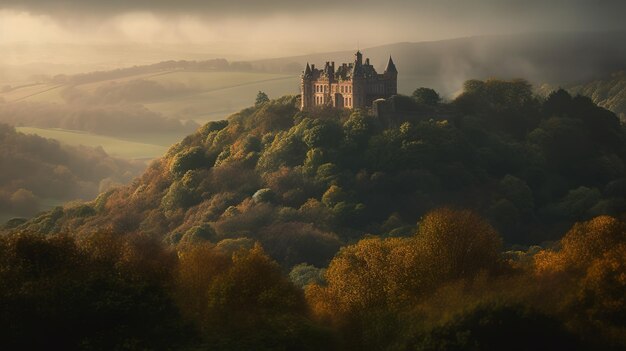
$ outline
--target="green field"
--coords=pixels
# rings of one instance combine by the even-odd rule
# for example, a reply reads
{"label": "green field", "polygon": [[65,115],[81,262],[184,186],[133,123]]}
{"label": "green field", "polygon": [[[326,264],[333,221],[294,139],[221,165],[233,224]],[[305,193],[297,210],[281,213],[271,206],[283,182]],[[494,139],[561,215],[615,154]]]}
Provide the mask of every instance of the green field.
{"label": "green field", "polygon": [[[217,87],[200,92],[167,100],[144,104],[148,108],[169,117],[183,119],[192,119],[201,124],[213,120],[223,119],[231,114],[254,104],[255,98],[258,91],[265,91],[272,99],[288,94],[295,94],[299,92],[299,81],[297,77],[280,75],[246,73],[248,80],[242,83],[244,76],[238,76],[240,83],[228,85],[227,75],[214,76],[225,81],[221,86],[218,82],[214,83]],[[176,76],[167,78],[176,78]],[[164,78],[168,76],[160,76]],[[250,79],[255,78],[259,80]]]}
{"label": "green field", "polygon": [[[299,90],[299,78],[293,75],[249,72],[183,71],[168,71],[137,75],[76,85],[73,89],[80,89],[88,93],[93,93],[101,86],[115,82],[119,83],[138,79],[155,81],[164,86],[186,86],[186,92],[179,94],[172,94],[171,98],[137,102],[151,110],[167,117],[182,120],[193,120],[200,124],[213,120],[225,119],[231,114],[254,104],[258,91],[263,91],[273,98],[289,94],[297,94]],[[34,134],[58,140],[69,145],[84,145],[94,147],[101,146],[109,155],[130,159],[152,159],[164,154],[168,147],[185,136],[178,132],[156,134],[132,134],[115,137],[91,134],[79,131],[54,128],[37,128],[26,125],[17,129],[22,132]],[[7,103],[16,102],[43,102],[64,104],[63,91],[70,85],[42,84],[33,84],[0,93],[0,99]]]}
{"label": "green field", "polygon": [[[212,120],[222,119],[231,114],[253,104],[257,91],[264,91],[271,97],[277,97],[289,94],[297,94],[299,90],[299,77],[292,75],[269,73],[243,72],[186,71],[169,71],[137,75],[77,85],[72,87],[92,93],[100,86],[114,82],[123,82],[138,79],[154,81],[165,85],[170,84],[178,84],[187,87],[194,92],[176,95],[171,98],[157,101],[145,101],[141,103],[153,111],[161,113],[165,116],[182,120],[193,120],[202,123]],[[27,101],[38,102],[65,103],[61,93],[69,86],[50,84],[36,84],[0,93],[0,98],[7,102]]]}
{"label": "green field", "polygon": [[85,132],[59,129],[50,129],[27,127],[18,127],[17,130],[26,134],[35,134],[43,137],[55,139],[69,145],[83,145],[93,147],[101,146],[109,155],[122,158],[131,159],[154,159],[164,154],[168,150],[168,145],[160,145],[126,140],[112,137],[89,134]]}

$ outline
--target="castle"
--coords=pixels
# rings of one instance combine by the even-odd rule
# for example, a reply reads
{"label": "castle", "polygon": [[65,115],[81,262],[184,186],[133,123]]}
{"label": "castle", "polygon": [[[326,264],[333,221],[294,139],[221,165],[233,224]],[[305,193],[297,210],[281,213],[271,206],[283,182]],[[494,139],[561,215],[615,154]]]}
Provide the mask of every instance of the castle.
{"label": "castle", "polygon": [[326,62],[324,69],[316,69],[314,65],[307,64],[301,80],[301,111],[318,106],[330,106],[338,108],[346,108],[350,109],[371,106],[374,100],[391,96],[397,94],[397,70],[391,56],[383,74],[378,74],[367,58],[363,63],[361,51],[357,51],[355,55],[355,62],[348,64],[344,63],[335,70],[335,62]]}

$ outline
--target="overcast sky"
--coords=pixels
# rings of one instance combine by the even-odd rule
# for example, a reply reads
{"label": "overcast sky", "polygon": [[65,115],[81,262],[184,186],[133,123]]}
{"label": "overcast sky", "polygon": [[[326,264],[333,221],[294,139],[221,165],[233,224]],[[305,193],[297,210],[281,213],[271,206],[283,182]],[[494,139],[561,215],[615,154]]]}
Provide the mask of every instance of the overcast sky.
{"label": "overcast sky", "polygon": [[216,42],[239,43],[256,49],[264,47],[275,48],[306,43],[313,51],[359,45],[367,46],[404,41],[435,40],[476,35],[545,31],[577,31],[626,29],[626,0],[371,0],[330,1],[259,0],[0,0],[0,44],[17,42],[36,43],[204,43]]}

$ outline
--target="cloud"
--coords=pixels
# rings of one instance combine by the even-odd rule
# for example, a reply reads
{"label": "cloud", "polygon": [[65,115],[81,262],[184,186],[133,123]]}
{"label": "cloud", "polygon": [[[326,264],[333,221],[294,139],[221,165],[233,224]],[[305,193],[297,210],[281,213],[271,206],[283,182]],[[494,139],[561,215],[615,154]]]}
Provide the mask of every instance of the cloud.
{"label": "cloud", "polygon": [[90,15],[95,17],[116,15],[131,12],[149,12],[163,14],[192,14],[213,17],[223,16],[240,17],[279,14],[305,15],[309,13],[339,13],[348,18],[365,13],[374,13],[383,18],[399,14],[415,15],[422,17],[433,15],[443,18],[460,19],[467,17],[493,20],[522,17],[531,20],[533,15],[542,17],[546,14],[556,22],[564,19],[569,20],[576,18],[585,22],[585,19],[600,20],[619,23],[626,7],[625,1],[619,0],[550,0],[441,0],[317,0],[313,1],[273,0],[268,1],[250,0],[130,0],[3,0],[0,8],[22,10],[35,13],[52,14],[59,17],[74,14]]}
{"label": "cloud", "polygon": [[[239,48],[251,48],[252,54],[263,52],[265,57],[272,56],[271,50],[281,51],[274,56],[340,49],[345,46],[354,47],[358,41],[364,47],[394,42],[436,40],[479,35],[548,31],[578,31],[626,29],[626,23],[622,17],[626,10],[626,1],[620,0],[346,0],[324,0],[306,1],[284,0],[59,0],[0,0],[0,44],[20,42],[43,43],[57,42],[84,43],[104,42],[125,43],[205,43],[230,42],[229,51]],[[247,57],[249,52],[237,52]]]}

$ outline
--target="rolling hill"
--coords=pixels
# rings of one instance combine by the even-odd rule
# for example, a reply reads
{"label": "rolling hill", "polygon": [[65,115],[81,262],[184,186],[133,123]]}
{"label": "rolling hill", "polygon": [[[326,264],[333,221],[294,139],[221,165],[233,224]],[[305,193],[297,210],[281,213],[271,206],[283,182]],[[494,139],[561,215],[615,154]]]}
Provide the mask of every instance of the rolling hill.
{"label": "rolling hill", "polygon": [[31,216],[42,210],[47,210],[69,201],[90,199],[101,191],[114,185],[127,183],[145,169],[144,162],[133,162],[111,157],[100,148],[94,147],[61,145],[58,141],[18,132],[12,127],[0,124],[0,191],[0,221],[4,222],[12,216]]}
{"label": "rolling hill", "polygon": [[0,122],[16,126],[45,137],[54,137],[71,145],[82,139],[86,145],[93,146],[96,141],[109,153],[134,158],[157,157],[153,150],[162,150],[194,130],[201,124],[217,119],[237,111],[251,103],[260,89],[273,96],[278,96],[294,92],[299,88],[296,75],[254,72],[202,70],[198,68],[181,69],[156,65],[56,78],[52,81],[6,88],[0,94]]}

